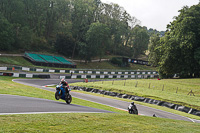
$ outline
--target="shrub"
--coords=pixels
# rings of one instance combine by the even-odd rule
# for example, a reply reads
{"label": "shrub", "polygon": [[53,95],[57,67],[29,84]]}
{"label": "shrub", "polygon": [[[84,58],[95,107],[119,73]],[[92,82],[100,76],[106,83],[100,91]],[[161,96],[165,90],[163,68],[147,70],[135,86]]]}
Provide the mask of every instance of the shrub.
{"label": "shrub", "polygon": [[117,57],[113,57],[110,61],[112,61],[110,62],[119,66],[122,66],[123,63],[121,58]]}

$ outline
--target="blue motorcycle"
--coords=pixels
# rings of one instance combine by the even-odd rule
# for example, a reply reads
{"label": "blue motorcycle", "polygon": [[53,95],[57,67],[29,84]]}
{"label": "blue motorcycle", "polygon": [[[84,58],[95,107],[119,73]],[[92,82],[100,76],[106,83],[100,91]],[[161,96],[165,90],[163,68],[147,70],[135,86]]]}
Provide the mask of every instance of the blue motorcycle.
{"label": "blue motorcycle", "polygon": [[72,101],[72,96],[68,93],[71,91],[62,87],[62,83],[61,85],[57,85],[56,87],[55,98],[57,100],[61,99],[65,100],[67,104],[70,104]]}

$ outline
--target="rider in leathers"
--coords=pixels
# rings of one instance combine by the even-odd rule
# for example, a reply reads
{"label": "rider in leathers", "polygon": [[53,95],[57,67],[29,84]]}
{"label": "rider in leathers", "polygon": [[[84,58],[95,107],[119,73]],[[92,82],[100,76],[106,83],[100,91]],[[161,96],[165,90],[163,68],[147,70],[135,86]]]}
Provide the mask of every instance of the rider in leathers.
{"label": "rider in leathers", "polygon": [[138,111],[136,106],[135,105],[133,101],[129,106],[128,108],[128,112],[131,114],[135,114],[138,115]]}
{"label": "rider in leathers", "polygon": [[67,80],[66,82],[64,78],[62,78],[59,84],[60,86],[62,83],[62,86],[65,90],[66,93],[69,93],[69,86]]}

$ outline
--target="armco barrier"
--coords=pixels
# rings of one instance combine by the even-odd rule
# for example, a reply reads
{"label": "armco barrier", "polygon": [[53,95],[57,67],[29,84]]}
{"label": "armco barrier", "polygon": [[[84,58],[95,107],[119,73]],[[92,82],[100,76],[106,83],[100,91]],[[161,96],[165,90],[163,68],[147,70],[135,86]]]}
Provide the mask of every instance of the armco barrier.
{"label": "armco barrier", "polygon": [[13,73],[3,73],[3,76],[13,76]]}
{"label": "armco barrier", "polygon": [[161,106],[173,109],[187,113],[198,116],[200,116],[200,111],[198,110],[187,107],[180,105],[166,102],[152,99],[143,97],[136,96],[132,95],[122,94],[115,92],[113,92],[102,90],[91,88],[82,87],[74,86],[70,86],[70,89],[85,91],[95,93],[106,95],[107,95],[115,97],[123,98],[137,101],[153,104],[160,106]]}
{"label": "armco barrier", "polygon": [[112,75],[136,75],[134,74],[141,75],[156,75],[159,73],[156,71],[136,71],[132,70],[131,72],[131,70],[127,71],[120,71],[122,70],[115,71],[109,70],[111,71],[107,70],[105,71],[95,70],[97,71],[93,70],[59,70],[47,69],[37,68],[33,68],[17,66],[11,66],[7,67],[0,67],[0,70],[6,71],[7,70],[15,70],[32,71],[41,72],[45,72],[54,73],[52,72],[61,73],[70,73],[74,74],[75,73],[80,74],[101,75],[109,75],[107,74]]}
{"label": "armco barrier", "polygon": [[38,75],[38,78],[50,78],[50,75]]}
{"label": "armco barrier", "polygon": [[60,76],[60,80],[61,78],[70,79],[83,79],[87,78],[88,79],[97,79],[95,78],[102,79],[113,79],[111,78],[119,79],[123,79],[121,78],[125,79],[129,79],[127,78],[132,79],[143,79],[154,78],[158,78],[158,75],[74,75],[70,76]]}

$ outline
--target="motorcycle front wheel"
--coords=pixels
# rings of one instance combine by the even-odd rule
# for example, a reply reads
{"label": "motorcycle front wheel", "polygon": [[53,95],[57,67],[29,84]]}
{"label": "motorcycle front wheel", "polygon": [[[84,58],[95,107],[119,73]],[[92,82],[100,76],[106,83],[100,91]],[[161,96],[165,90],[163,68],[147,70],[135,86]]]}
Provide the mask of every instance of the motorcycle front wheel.
{"label": "motorcycle front wheel", "polygon": [[55,99],[57,100],[61,99],[60,98],[58,90],[55,94]]}

